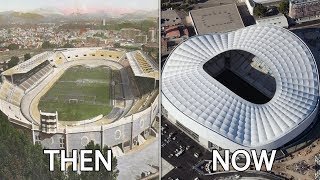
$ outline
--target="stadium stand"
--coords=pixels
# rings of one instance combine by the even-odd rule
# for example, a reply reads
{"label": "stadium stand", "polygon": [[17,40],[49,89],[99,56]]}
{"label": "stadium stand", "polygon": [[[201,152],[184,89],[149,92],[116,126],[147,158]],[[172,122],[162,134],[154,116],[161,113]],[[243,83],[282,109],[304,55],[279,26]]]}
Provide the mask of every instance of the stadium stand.
{"label": "stadium stand", "polygon": [[[142,78],[141,82],[136,83],[134,74],[128,61],[125,52],[112,49],[92,48],[73,48],[69,49],[56,49],[51,52],[47,52],[36,55],[30,59],[2,73],[0,84],[0,110],[8,116],[9,121],[19,126],[25,127],[34,133],[33,140],[40,143],[44,147],[51,149],[55,149],[66,147],[69,155],[71,149],[82,149],[86,143],[83,139],[88,138],[92,139],[115,150],[117,155],[123,155],[125,149],[131,149],[140,144],[144,143],[150,134],[154,133],[151,128],[152,122],[158,113],[158,94],[153,89],[153,85],[145,86],[149,79],[153,83],[155,78]],[[60,121],[62,125],[46,130],[49,120],[45,121],[41,118],[40,113],[46,117],[55,112],[40,112],[38,106],[41,99],[53,86],[65,71],[72,67],[80,65],[87,65],[91,67],[92,63],[94,66],[107,66],[113,69],[112,81],[107,81],[114,85],[110,92],[116,97],[112,97],[113,101],[114,113],[108,116],[98,118],[99,122],[91,121],[79,119],[79,123],[68,122]],[[137,84],[143,86],[141,92],[145,92],[140,104],[136,109],[135,113],[130,116],[126,116],[134,104],[136,99],[140,99],[140,96]],[[134,86],[137,97],[131,91]],[[148,88],[153,92],[146,92]],[[64,138],[64,143],[60,140]],[[69,88],[68,82],[66,87]]]}
{"label": "stadium stand", "polygon": [[99,50],[96,52],[96,56],[104,57],[104,58],[116,61],[118,61],[125,55],[123,51],[115,51],[103,50]]}
{"label": "stadium stand", "polygon": [[1,86],[0,91],[0,98],[6,101],[15,105],[19,106],[22,98],[24,94],[24,91],[22,89],[15,85],[10,83],[9,81],[5,80]]}
{"label": "stadium stand", "polygon": [[49,59],[53,54],[53,52],[44,52],[40,54],[34,56],[30,59],[29,60],[19,64],[18,65],[11,68],[3,72],[2,75],[9,76],[9,75],[18,74],[26,73],[30,71],[34,68],[38,66]]}
{"label": "stadium stand", "polygon": [[126,115],[128,116],[144,110],[148,107],[150,107],[150,104],[152,104],[156,98],[158,94],[158,90],[155,90],[153,91],[148,94],[144,94],[141,98],[136,101],[134,105],[131,109],[129,113]]}
{"label": "stadium stand", "polygon": [[120,60],[124,57],[125,53],[124,51],[109,50],[105,49],[97,48],[93,48],[87,49],[89,48],[81,49],[83,48],[79,48],[75,49],[67,49],[66,51],[62,51],[60,52],[64,55],[67,60],[67,61],[71,61],[79,59],[97,59],[97,58],[101,59],[101,58],[115,61],[119,61]]}
{"label": "stadium stand", "polygon": [[159,78],[158,67],[158,66],[155,60],[150,56],[146,54],[139,50],[135,51],[134,51],[126,53],[127,57],[128,60],[133,71],[135,75],[136,76],[153,78],[157,79]]}
{"label": "stadium stand", "polygon": [[66,62],[67,60],[63,53],[59,52],[56,52],[54,57],[53,61],[55,65],[60,65]]}
{"label": "stadium stand", "polygon": [[[154,85],[155,81],[154,79],[150,78],[135,76],[134,78],[138,88],[140,95],[141,96],[142,96],[149,93],[154,89]],[[157,89],[158,85],[158,83],[156,86]]]}
{"label": "stadium stand", "polygon": [[255,56],[253,54],[238,50],[234,50],[220,54],[212,59],[212,60],[207,62],[203,67],[214,77],[218,76],[221,73],[226,69],[230,70],[237,75],[257,89],[262,93],[271,99],[274,94],[276,86],[274,78],[270,69],[266,66],[264,62]]}
{"label": "stadium stand", "polygon": [[11,83],[12,82],[17,85],[23,90],[26,91],[32,87],[42,79],[52,72],[53,68],[49,61],[44,61],[44,62],[40,64],[31,70],[25,73],[10,75],[12,76],[7,77],[7,79],[11,79]]}

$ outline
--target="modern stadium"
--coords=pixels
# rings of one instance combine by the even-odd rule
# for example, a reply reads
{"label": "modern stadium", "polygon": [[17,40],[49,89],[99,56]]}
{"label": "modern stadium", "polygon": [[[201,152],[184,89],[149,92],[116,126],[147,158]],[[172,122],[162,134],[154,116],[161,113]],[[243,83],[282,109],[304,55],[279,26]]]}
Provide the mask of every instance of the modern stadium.
{"label": "modern stadium", "polygon": [[178,127],[187,133],[200,144],[209,149],[229,149],[233,152],[238,149],[250,150],[255,148],[258,152],[263,149],[269,150],[281,148],[314,124],[317,114],[319,103],[319,76],[317,66],[313,55],[308,47],[297,35],[281,27],[271,26],[253,25],[227,33],[200,35],[191,38],[178,45],[168,58],[163,68],[162,75],[162,96],[163,114]]}
{"label": "modern stadium", "polygon": [[41,53],[1,73],[0,95],[1,111],[8,116],[9,121],[20,127],[31,131],[34,143],[40,143],[47,149],[65,149],[70,153],[72,149],[83,149],[92,139],[95,143],[106,145],[112,149],[114,155],[119,156],[136,146],[144,143],[150,135],[156,136],[157,132],[152,127],[158,112],[158,65],[153,58],[140,50],[128,52],[119,49],[91,48],[80,48],[58,49]]}

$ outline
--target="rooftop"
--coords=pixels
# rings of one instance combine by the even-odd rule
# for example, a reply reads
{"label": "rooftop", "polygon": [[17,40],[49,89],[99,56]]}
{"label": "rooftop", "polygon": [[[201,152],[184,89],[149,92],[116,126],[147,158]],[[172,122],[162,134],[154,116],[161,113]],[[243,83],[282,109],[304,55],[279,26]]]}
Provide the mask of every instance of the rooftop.
{"label": "rooftop", "polygon": [[126,53],[128,60],[133,71],[135,75],[136,76],[153,78],[158,79],[158,67],[154,60],[148,55],[139,50],[135,51],[134,51]]}
{"label": "rooftop", "polygon": [[319,0],[291,0],[291,3],[296,4],[310,3],[313,2],[320,2]]}
{"label": "rooftop", "polygon": [[272,3],[282,1],[280,0],[252,0],[256,3],[263,4],[269,3]]}
{"label": "rooftop", "polygon": [[178,15],[174,10],[166,10],[161,12],[161,25],[162,27],[178,25],[179,24],[181,24],[181,19]]}
{"label": "rooftop", "polygon": [[229,4],[225,5],[212,7],[194,10],[190,11],[190,15],[192,19],[196,33],[200,35],[214,33],[219,33],[233,31],[244,27],[244,25],[240,15],[237,7],[236,4]]}
{"label": "rooftop", "polygon": [[288,26],[288,21],[286,17],[282,14],[277,14],[279,15],[273,16],[260,18],[256,19],[256,24],[265,25],[269,25],[267,24],[274,25],[282,27],[288,27],[289,25]]}

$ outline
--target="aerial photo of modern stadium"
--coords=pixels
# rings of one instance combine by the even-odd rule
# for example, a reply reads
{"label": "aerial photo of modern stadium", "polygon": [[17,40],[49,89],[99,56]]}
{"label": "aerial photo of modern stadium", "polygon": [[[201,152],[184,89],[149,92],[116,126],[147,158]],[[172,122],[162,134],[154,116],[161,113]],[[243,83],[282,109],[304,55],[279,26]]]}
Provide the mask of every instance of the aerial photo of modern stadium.
{"label": "aerial photo of modern stadium", "polygon": [[[303,132],[315,119],[318,110],[319,82],[317,66],[314,58],[310,50],[300,38],[282,27],[255,25],[227,33],[195,36],[180,44],[169,56],[163,68],[162,77],[162,104],[169,119],[189,130],[199,143],[208,148],[217,147],[234,151],[238,149],[248,150],[253,149],[260,150],[265,149],[270,150],[279,148]],[[250,92],[249,86],[255,88]]]}

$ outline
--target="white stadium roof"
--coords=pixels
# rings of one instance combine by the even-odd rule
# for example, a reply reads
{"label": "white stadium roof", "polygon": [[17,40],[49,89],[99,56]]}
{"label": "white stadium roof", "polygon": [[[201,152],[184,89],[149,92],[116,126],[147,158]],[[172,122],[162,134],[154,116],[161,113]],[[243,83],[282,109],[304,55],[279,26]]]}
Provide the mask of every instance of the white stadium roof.
{"label": "white stadium roof", "polygon": [[[192,37],[176,47],[169,57],[163,69],[162,76],[162,99],[165,109],[181,123],[202,136],[206,136],[212,142],[224,148],[232,149],[232,145],[249,148],[266,147],[278,148],[299,134],[309,125],[310,121],[303,123],[317,112],[319,89],[318,72],[314,57],[304,42],[291,32],[280,27],[255,25],[229,33],[204,35]],[[255,104],[241,98],[204,71],[203,66],[206,62],[219,54],[231,50],[241,50],[249,52],[264,61],[271,70],[276,81],[276,91],[272,99],[264,104]]]}

